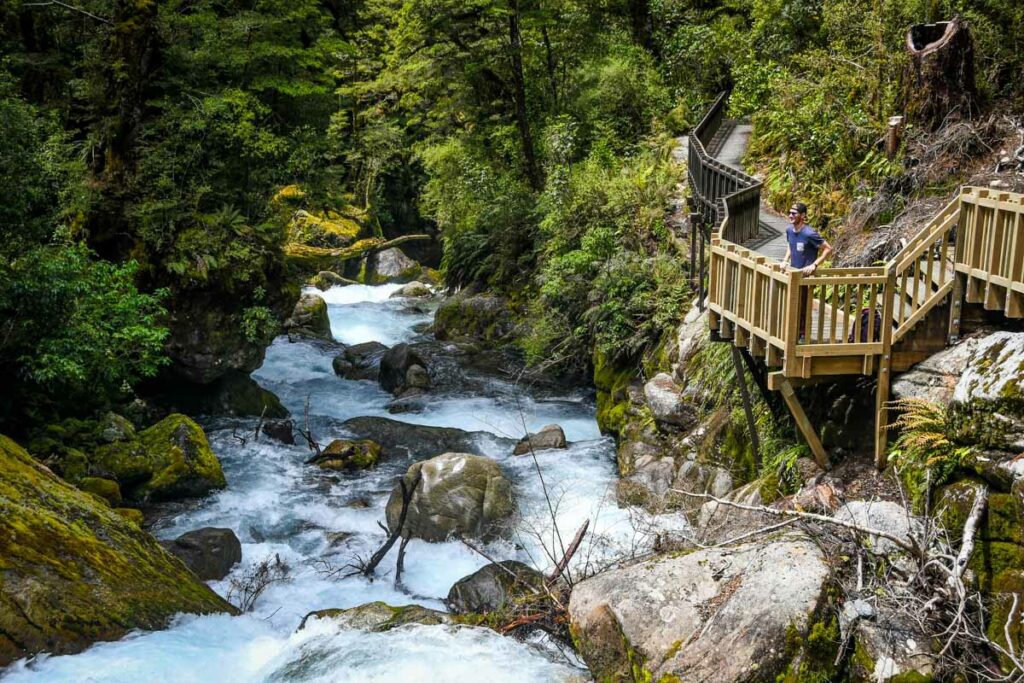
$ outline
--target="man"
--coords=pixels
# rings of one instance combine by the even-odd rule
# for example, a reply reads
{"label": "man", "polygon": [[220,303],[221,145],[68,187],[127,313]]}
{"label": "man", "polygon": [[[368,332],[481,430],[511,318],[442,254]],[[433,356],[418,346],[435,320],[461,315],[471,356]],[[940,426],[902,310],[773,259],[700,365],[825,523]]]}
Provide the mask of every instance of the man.
{"label": "man", "polygon": [[[832,252],[832,247],[819,233],[806,223],[807,206],[801,202],[795,202],[788,212],[790,222],[786,230],[787,250],[783,263],[788,270],[798,270],[805,275],[812,275],[820,263],[827,259]],[[799,327],[800,343],[804,342],[805,337],[806,317],[810,289],[801,287],[799,307]]]}

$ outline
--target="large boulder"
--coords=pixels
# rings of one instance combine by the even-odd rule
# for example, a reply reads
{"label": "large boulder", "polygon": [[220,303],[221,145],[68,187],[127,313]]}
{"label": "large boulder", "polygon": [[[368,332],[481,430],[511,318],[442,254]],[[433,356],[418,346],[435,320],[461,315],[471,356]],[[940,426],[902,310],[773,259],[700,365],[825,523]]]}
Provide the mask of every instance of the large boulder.
{"label": "large boulder", "polygon": [[[496,462],[488,458],[465,453],[445,453],[430,459],[412,464],[403,477],[406,487],[411,487],[417,475],[421,475],[422,479],[411,500],[402,533],[404,537],[417,538],[432,542],[439,542],[454,537],[469,537],[490,539],[501,536],[508,530],[515,508],[511,483],[504,477]],[[386,516],[389,529],[397,529],[402,506],[401,485],[396,485],[386,505]]]}
{"label": "large boulder", "polygon": [[118,639],[132,629],[162,629],[176,613],[235,612],[233,608],[160,547],[156,540],[100,501],[60,480],[11,440],[0,435],[0,668],[22,657],[44,652],[63,654],[77,652],[97,641]]}
{"label": "large boulder", "polygon": [[384,390],[397,394],[409,387],[410,371],[416,376],[417,372],[413,368],[418,367],[420,376],[427,376],[426,384],[429,388],[429,377],[426,373],[426,363],[418,353],[407,344],[401,343],[387,350],[380,359],[380,367],[378,381]]}
{"label": "large boulder", "polygon": [[452,617],[446,613],[422,607],[418,605],[392,606],[380,601],[345,609],[332,608],[315,611],[306,615],[301,622],[298,630],[304,629],[309,619],[330,619],[339,629],[350,630],[356,629],[372,632],[383,632],[409,624],[434,625],[452,624]]}
{"label": "large boulder", "polygon": [[718,683],[774,679],[787,666],[787,644],[806,638],[825,599],[829,570],[821,551],[805,534],[793,534],[727,548],[698,550],[687,554],[659,557],[627,567],[601,573],[574,586],[569,605],[570,626],[583,657],[597,680],[673,680]]}
{"label": "large boulder", "polygon": [[396,291],[391,294],[390,298],[420,298],[429,297],[432,292],[428,285],[418,281],[414,281],[406,284]]}
{"label": "large boulder", "polygon": [[291,342],[300,339],[320,339],[329,341],[333,340],[326,301],[320,296],[311,292],[307,292],[302,294],[295,306],[291,315],[283,324]]}
{"label": "large boulder", "polygon": [[389,348],[377,341],[371,341],[350,346],[332,360],[332,366],[338,376],[353,380],[367,380],[378,381],[381,360]]}
{"label": "large boulder", "polygon": [[368,274],[367,279],[369,284],[396,283],[407,283],[416,280],[421,274],[423,270],[421,265],[406,255],[401,249],[395,247],[378,252],[372,256],[368,264]]}
{"label": "large boulder", "polygon": [[96,449],[89,459],[89,473],[93,476],[108,478],[117,481],[126,500],[139,503],[143,502],[175,499],[202,495],[212,490],[226,487],[226,483],[219,461],[211,449],[202,428],[188,417],[180,414],[173,414],[144,431],[133,440],[116,442]]}
{"label": "large boulder", "polygon": [[683,396],[681,387],[677,385],[672,376],[666,373],[659,373],[643,386],[645,400],[656,422],[662,425],[671,425],[685,430],[694,427],[698,421],[698,414],[697,407]]}
{"label": "large boulder", "polygon": [[503,610],[513,604],[517,597],[543,592],[545,577],[541,573],[525,564],[511,559],[503,562],[489,564],[456,582],[449,591],[446,602],[450,609],[457,614],[476,613],[480,614]]}
{"label": "large boulder", "polygon": [[515,328],[514,318],[507,299],[491,295],[473,295],[459,294],[442,302],[435,314],[433,329],[437,340],[468,341],[489,345],[497,345],[509,342]]}
{"label": "large boulder", "polygon": [[944,405],[950,404],[958,430],[969,440],[990,447],[1017,453],[1024,449],[1024,333],[1001,331],[978,338],[969,338],[952,347],[930,357],[899,377],[892,385],[895,398],[920,398]]}
{"label": "large boulder", "polygon": [[229,416],[244,417],[285,418],[290,414],[275,394],[263,388],[247,374],[239,371],[228,371],[221,377],[206,385],[176,382],[168,385],[165,391],[155,397],[156,402],[170,411],[196,415]]}
{"label": "large boulder", "polygon": [[[860,527],[873,529],[893,536],[907,543],[912,543],[915,536],[919,537],[920,522],[908,509],[897,503],[889,501],[873,501],[859,500],[848,502],[838,509],[834,515],[836,519],[855,524]],[[880,555],[887,555],[894,552],[900,552],[899,546],[891,540],[880,536],[870,535],[868,539],[871,552]]]}
{"label": "large boulder", "polygon": [[[165,343],[167,354],[172,361],[167,374],[179,380],[205,385],[232,371],[248,373],[258,368],[263,361],[269,339],[251,340],[246,336],[239,311],[227,308],[228,303],[212,293],[192,293],[188,296],[173,297],[169,318],[169,335]],[[275,302],[272,306],[277,312],[280,306]]]}
{"label": "large boulder", "polygon": [[480,439],[486,439],[497,447],[511,448],[514,442],[510,439],[503,439],[483,431],[469,432],[454,428],[416,425],[388,418],[378,417],[356,417],[343,422],[342,427],[359,439],[371,439],[381,445],[381,457],[388,459],[407,458],[417,460],[429,458],[439,453],[452,452],[469,452],[475,450]]}
{"label": "large boulder", "polygon": [[536,433],[531,433],[524,437],[518,442],[513,450],[513,455],[524,455],[534,451],[553,449],[566,449],[568,445],[564,432],[558,424],[551,424],[543,427]]}
{"label": "large boulder", "polygon": [[219,580],[224,578],[235,564],[241,562],[242,550],[240,541],[231,529],[224,528],[204,527],[186,533],[175,539],[160,542],[165,549],[178,558],[201,579],[205,581]]}

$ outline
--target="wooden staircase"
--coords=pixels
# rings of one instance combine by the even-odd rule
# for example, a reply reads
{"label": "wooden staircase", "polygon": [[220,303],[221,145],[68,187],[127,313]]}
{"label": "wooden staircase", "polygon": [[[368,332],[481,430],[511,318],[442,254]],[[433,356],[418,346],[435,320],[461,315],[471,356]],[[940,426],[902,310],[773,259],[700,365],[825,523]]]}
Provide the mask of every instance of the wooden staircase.
{"label": "wooden staircase", "polygon": [[[768,367],[768,389],[780,390],[820,462],[827,465],[827,455],[793,394],[793,387],[847,375],[877,375],[875,449],[878,466],[885,465],[886,430],[885,411],[892,373],[903,371],[958,339],[963,303],[976,303],[1014,319],[1024,317],[1024,195],[992,192],[984,188],[967,187],[935,217],[892,259],[883,265],[863,268],[820,268],[811,276],[786,271],[779,262],[743,248],[721,237],[726,230],[727,215],[711,239],[707,306],[712,339],[744,348]],[[801,325],[801,299],[807,300]]]}
{"label": "wooden staircase", "polygon": [[[821,466],[828,467],[828,456],[798,401],[793,387],[851,375],[877,375],[875,454],[879,468],[886,464],[886,410],[892,373],[902,372],[958,339],[964,305],[973,303],[1011,318],[1024,318],[1024,195],[967,186],[885,264],[861,268],[820,268],[811,276],[786,271],[779,261],[740,245],[758,236],[761,182],[739,170],[722,164],[707,152],[723,139],[727,93],[721,93],[689,137],[688,175],[691,192],[691,273],[702,306],[707,305],[712,340],[732,343],[738,371],[744,356],[765,389],[780,391]],[[748,399],[744,401],[753,437],[755,432]],[[743,397],[748,396],[743,373],[738,372]]]}

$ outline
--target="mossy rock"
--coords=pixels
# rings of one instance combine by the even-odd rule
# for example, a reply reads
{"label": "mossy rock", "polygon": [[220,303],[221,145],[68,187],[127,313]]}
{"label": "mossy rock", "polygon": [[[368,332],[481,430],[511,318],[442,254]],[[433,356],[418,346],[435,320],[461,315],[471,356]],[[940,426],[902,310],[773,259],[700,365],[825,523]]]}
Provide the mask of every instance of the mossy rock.
{"label": "mossy rock", "polygon": [[380,459],[381,451],[381,445],[370,439],[355,440],[335,439],[320,454],[310,459],[308,463],[316,465],[322,469],[344,471],[365,470],[375,467]]}
{"label": "mossy rock", "polygon": [[116,481],[98,477],[84,477],[76,483],[78,488],[83,491],[100,497],[113,507],[119,506],[122,501],[122,497],[120,487]]}
{"label": "mossy rock", "polygon": [[176,499],[201,495],[227,485],[218,459],[211,449],[202,428],[188,417],[180,414],[173,414],[138,434],[137,440],[111,444],[97,449],[90,459],[90,473],[94,476],[117,480],[126,500],[140,502]]}
{"label": "mossy rock", "polygon": [[596,349],[593,356],[593,381],[597,390],[597,412],[596,417],[600,430],[604,433],[618,436],[628,421],[630,405],[628,390],[630,385],[637,377],[637,369],[628,365],[618,364]]}
{"label": "mossy rock", "polygon": [[335,212],[319,213],[313,213],[300,209],[294,213],[287,226],[287,237],[289,242],[327,248],[340,248],[350,246],[363,232],[363,226],[357,221],[352,218],[341,215]]}
{"label": "mossy rock", "polygon": [[433,328],[436,338],[442,340],[474,342],[484,347],[496,347],[512,342],[515,331],[515,322],[512,309],[507,299],[491,295],[477,295],[459,294],[448,299],[440,304],[435,314]]}
{"label": "mossy rock", "polygon": [[284,322],[284,327],[291,341],[305,338],[333,341],[327,303],[321,296],[313,293],[304,293],[296,303],[291,316]]}
{"label": "mossy rock", "polygon": [[[1021,652],[1024,647],[1024,628],[1021,621],[1021,612],[1024,607],[1024,570],[1017,569],[1004,571],[993,579],[990,594],[986,601],[989,612],[987,636],[1006,649],[1007,643],[1005,626],[1009,620],[1009,635],[1013,642],[1014,652]],[[1009,612],[1013,605],[1014,593],[1018,599],[1017,613],[1011,621]],[[1007,657],[1000,657],[1004,671],[1012,671],[1012,664]]]}
{"label": "mossy rock", "polygon": [[304,617],[298,630],[302,630],[310,618],[329,619],[337,623],[339,628],[348,629],[358,629],[373,632],[385,632],[408,624],[439,625],[452,623],[452,618],[449,614],[422,607],[418,605],[392,606],[381,601],[377,601],[346,609],[327,609],[311,612]]}
{"label": "mossy rock", "polygon": [[145,520],[144,514],[139,510],[135,508],[129,508],[119,507],[112,510],[122,517],[140,528],[143,527]]}
{"label": "mossy rock", "polygon": [[19,658],[42,652],[61,654],[78,652],[94,642],[119,638],[134,629],[160,629],[177,613],[236,613],[235,609],[189,572],[179,561],[167,554],[154,538],[113,510],[52,474],[9,438],[0,435],[0,668]]}

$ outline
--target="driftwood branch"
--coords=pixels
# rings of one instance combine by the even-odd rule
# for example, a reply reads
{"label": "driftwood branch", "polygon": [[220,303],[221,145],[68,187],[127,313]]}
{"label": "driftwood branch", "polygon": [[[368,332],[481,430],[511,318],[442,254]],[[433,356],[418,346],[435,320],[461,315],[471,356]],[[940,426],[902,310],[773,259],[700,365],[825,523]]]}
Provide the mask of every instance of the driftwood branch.
{"label": "driftwood branch", "polygon": [[562,575],[568,584],[572,585],[571,578],[567,571],[569,563],[580,546],[589,526],[590,520],[588,519],[581,526],[565,552],[550,575],[546,578],[546,584],[550,585],[556,581]]}
{"label": "driftwood branch", "polygon": [[961,549],[956,559],[954,567],[954,575],[958,580],[962,577],[973,552],[978,525],[987,505],[989,492],[987,485],[981,485],[976,490],[974,501],[963,530]]}
{"label": "driftwood branch", "polygon": [[56,0],[49,0],[45,2],[26,3],[22,7],[39,7],[58,6],[71,11],[108,25],[112,25],[113,22],[109,19],[92,13],[81,8]]}
{"label": "driftwood branch", "polygon": [[372,575],[376,568],[387,554],[396,541],[401,535],[412,498],[422,479],[422,473],[418,472],[411,486],[406,485],[404,477],[399,480],[402,494],[402,505],[398,521],[394,529],[390,533],[386,541],[371,557],[364,567],[358,572],[368,577]]}
{"label": "driftwood branch", "polygon": [[709,494],[690,492],[676,489],[669,490],[687,496],[712,501],[721,505],[747,511],[760,513],[781,518],[794,518],[818,522],[841,527],[865,534],[882,538],[890,541],[916,558],[923,559],[924,553],[913,538],[905,538],[885,531],[874,529],[828,516],[815,513],[793,510],[783,510],[760,505],[746,505],[718,498]]}
{"label": "driftwood branch", "polygon": [[309,396],[307,395],[304,408],[304,429],[297,430],[307,443],[309,450],[314,452],[314,456],[309,461],[314,461],[321,456],[322,452],[320,444],[314,438],[311,431],[309,423]]}

